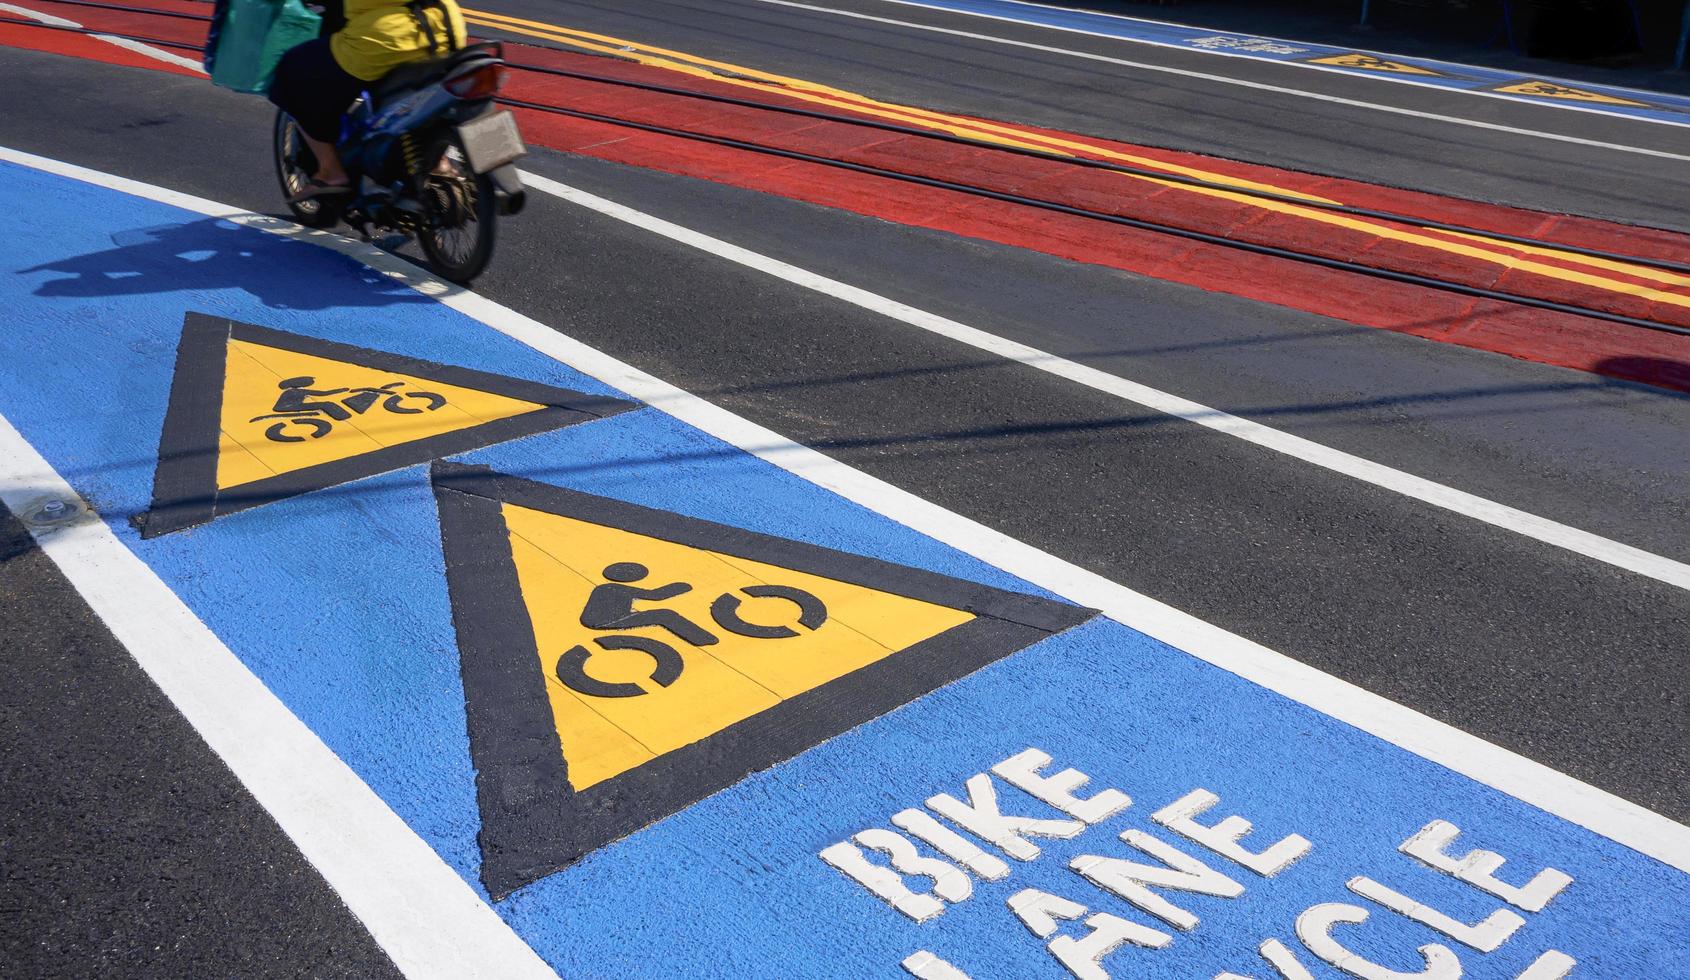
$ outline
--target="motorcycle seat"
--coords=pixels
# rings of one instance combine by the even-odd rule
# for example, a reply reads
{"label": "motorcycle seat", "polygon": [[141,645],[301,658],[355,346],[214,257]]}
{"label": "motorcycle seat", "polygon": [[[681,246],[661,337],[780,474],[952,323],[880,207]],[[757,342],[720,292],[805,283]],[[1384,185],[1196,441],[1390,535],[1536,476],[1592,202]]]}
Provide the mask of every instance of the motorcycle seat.
{"label": "motorcycle seat", "polygon": [[469,45],[445,57],[403,65],[391,71],[375,83],[370,93],[377,105],[382,105],[399,95],[433,84],[461,65],[477,60],[501,58],[502,48],[498,43],[488,42]]}

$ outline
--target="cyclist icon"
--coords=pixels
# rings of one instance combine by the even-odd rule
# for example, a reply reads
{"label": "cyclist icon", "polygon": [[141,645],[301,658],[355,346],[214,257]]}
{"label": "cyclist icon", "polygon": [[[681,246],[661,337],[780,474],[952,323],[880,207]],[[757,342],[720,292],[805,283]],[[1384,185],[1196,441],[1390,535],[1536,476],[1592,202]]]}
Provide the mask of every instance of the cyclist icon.
{"label": "cyclist icon", "polygon": [[643,579],[650,573],[645,566],[630,562],[619,562],[606,567],[602,573],[607,582],[594,588],[587,601],[580,618],[582,625],[595,630],[632,629],[644,626],[654,626],[664,628],[679,639],[695,646],[707,646],[719,642],[717,637],[674,610],[661,608],[635,611],[634,602],[642,600],[666,600],[692,591],[692,585],[678,582],[654,589],[644,589],[629,584]]}
{"label": "cyclist icon", "polygon": [[351,413],[337,401],[311,401],[311,397],[323,397],[346,393],[349,388],[315,389],[308,387],[316,383],[313,377],[297,377],[283,380],[277,384],[280,391],[273,408],[274,413],[289,415],[319,412],[337,421],[345,421],[351,419]]}
{"label": "cyclist icon", "polygon": [[[271,442],[296,443],[324,437],[332,431],[334,422],[348,422],[354,413],[362,415],[380,402],[384,411],[395,414],[411,415],[437,410],[446,404],[446,399],[437,393],[419,390],[405,391],[406,382],[395,381],[379,387],[348,387],[317,389],[314,377],[300,376],[278,382],[279,393],[271,413],[254,417],[250,421],[278,420],[266,429],[265,435]],[[306,435],[295,435],[287,432],[290,425],[306,429]],[[406,400],[420,401],[421,407],[411,407]]]}
{"label": "cyclist icon", "polygon": [[[664,630],[680,642],[700,648],[720,643],[720,637],[671,608],[635,608],[636,602],[665,601],[694,591],[691,584],[676,581],[653,589],[632,585],[648,577],[650,570],[636,562],[616,562],[601,572],[606,581],[591,590],[580,616],[580,625],[596,631],[629,630],[650,627]],[[637,650],[650,656],[655,664],[649,679],[666,688],[684,673],[685,660],[671,643],[648,635],[614,633],[593,638],[593,643],[602,650]],[[637,684],[605,682],[589,675],[585,668],[594,653],[580,643],[561,655],[555,669],[556,677],[570,689],[587,696],[615,698],[642,696],[648,692]],[[712,621],[723,631],[751,639],[784,639],[802,635],[787,625],[766,626],[746,621],[739,614],[742,598],[729,592],[717,596],[710,607]],[[738,591],[748,598],[785,598],[798,608],[797,625],[813,632],[827,622],[827,606],[810,592],[790,586],[768,584],[743,587]]]}

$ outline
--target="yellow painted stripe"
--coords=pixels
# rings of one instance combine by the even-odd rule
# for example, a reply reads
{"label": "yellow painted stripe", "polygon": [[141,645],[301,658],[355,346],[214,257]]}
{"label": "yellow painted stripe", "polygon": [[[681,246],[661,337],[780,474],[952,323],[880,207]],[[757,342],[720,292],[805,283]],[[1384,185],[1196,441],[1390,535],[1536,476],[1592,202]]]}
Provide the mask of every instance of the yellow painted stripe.
{"label": "yellow painted stripe", "polygon": [[1580,255],[1552,248],[1510,243],[1480,235],[1457,232],[1439,232],[1444,234],[1480,242],[1500,248],[1516,250],[1525,253],[1575,262],[1632,276],[1678,286],[1690,286],[1690,276],[1659,269],[1606,259]]}
{"label": "yellow painted stripe", "polygon": [[[1299,217],[1333,226],[1359,231],[1390,240],[1421,246],[1486,262],[1505,268],[1680,307],[1690,310],[1690,296],[1565,268],[1418,233],[1400,230],[1339,214],[1314,210],[1302,206],[1250,199],[1245,195],[1224,191],[1198,189],[1200,193]],[[1555,256],[1581,260],[1587,264],[1595,264],[1571,253],[1556,252]],[[1622,266],[1629,275],[1648,270],[1639,266]]]}
{"label": "yellow painted stripe", "polygon": [[[1180,166],[1085,143],[1020,130],[1013,127],[882,102],[831,87],[605,35],[480,11],[466,11],[466,16],[476,24],[553,41],[708,80],[836,106],[998,144],[1094,155],[1249,190],[1263,190],[1323,203],[1339,203],[1292,190]],[[1134,174],[1119,175],[1172,188],[1489,263],[1504,268],[1690,310],[1690,296],[1544,263],[1514,255],[1344,215],[1217,188],[1196,187]],[[1642,266],[1545,249],[1507,245],[1479,236],[1458,237],[1675,285],[1690,285],[1684,278]]]}
{"label": "yellow painted stripe", "polygon": [[1104,147],[991,122],[874,100],[861,95],[820,84],[608,36],[478,11],[466,11],[467,18],[480,25],[555,41],[726,84],[768,91],[811,102],[819,102],[988,142],[1067,155],[1083,153],[1245,189],[1268,191],[1322,203],[1337,203],[1299,191],[1117,151]]}
{"label": "yellow painted stripe", "polygon": [[588,42],[567,35],[516,28],[497,23],[476,21],[471,17],[472,22],[512,32],[567,44],[585,50],[618,56],[651,66],[716,82],[778,94],[813,103],[849,109],[930,128],[938,128],[955,133],[1030,149],[1044,149],[1036,143],[995,137],[970,128],[934,124],[923,114],[919,115],[913,110],[892,112],[850,97],[843,93],[838,94],[807,90],[794,90],[778,83],[723,76],[717,71],[657,56],[641,54],[621,46]]}

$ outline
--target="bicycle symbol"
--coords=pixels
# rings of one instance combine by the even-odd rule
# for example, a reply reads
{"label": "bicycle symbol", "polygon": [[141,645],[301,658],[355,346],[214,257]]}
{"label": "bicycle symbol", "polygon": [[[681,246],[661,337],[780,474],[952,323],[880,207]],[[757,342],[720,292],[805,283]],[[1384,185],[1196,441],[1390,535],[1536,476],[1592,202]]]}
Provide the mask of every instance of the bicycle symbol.
{"label": "bicycle symbol", "polygon": [[[279,381],[280,392],[271,413],[254,417],[250,421],[278,420],[266,428],[265,435],[269,440],[282,443],[297,443],[328,436],[336,421],[348,421],[353,413],[364,414],[379,402],[384,410],[393,414],[409,415],[438,410],[446,404],[445,397],[436,393],[418,390],[403,391],[406,382],[395,381],[379,387],[347,387],[318,390],[310,387],[316,383],[313,377],[303,376]],[[289,425],[306,430],[304,435],[288,434]],[[417,400],[422,407],[409,407],[406,400]],[[315,401],[311,398],[331,400]]]}
{"label": "bicycle symbol", "polygon": [[[634,602],[667,600],[692,591],[692,586],[682,581],[651,589],[631,585],[650,574],[645,566],[632,562],[617,562],[603,569],[604,583],[592,589],[580,617],[581,625],[593,630],[625,630],[643,627],[658,627],[691,646],[704,647],[719,643],[719,637],[671,608],[634,609]],[[559,657],[554,673],[566,687],[586,696],[609,698],[635,697],[649,693],[636,684],[604,682],[588,675],[585,669],[594,652],[579,643]],[[665,688],[676,682],[686,668],[683,658],[670,643],[647,636],[618,633],[596,637],[592,642],[602,650],[635,650],[649,655],[655,664],[650,680]],[[720,594],[709,607],[712,620],[721,630],[752,639],[786,639],[801,635],[799,631],[787,625],[767,626],[748,622],[739,615],[742,597],[731,592]],[[796,625],[812,632],[827,622],[827,606],[813,594],[794,587],[770,584],[750,586],[737,590],[747,598],[785,598],[797,608]]]}
{"label": "bicycle symbol", "polygon": [[1575,89],[1548,82],[1539,81],[1525,84],[1514,90],[1521,94],[1556,97],[1575,97],[1587,94]]}

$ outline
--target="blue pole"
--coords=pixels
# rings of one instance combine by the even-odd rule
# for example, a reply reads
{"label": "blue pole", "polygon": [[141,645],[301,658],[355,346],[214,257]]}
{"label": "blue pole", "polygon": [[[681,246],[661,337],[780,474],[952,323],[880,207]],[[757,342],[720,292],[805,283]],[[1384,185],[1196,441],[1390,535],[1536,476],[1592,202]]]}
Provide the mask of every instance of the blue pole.
{"label": "blue pole", "polygon": [[1690,2],[1687,2],[1680,36],[1677,47],[1674,66],[1676,70],[1682,70],[1685,66],[1687,50],[1690,46]]}
{"label": "blue pole", "polygon": [[[1360,19],[1360,26],[1366,26],[1369,20],[1370,0],[1362,0],[1362,5]],[[1690,24],[1689,20],[1686,24]]]}

